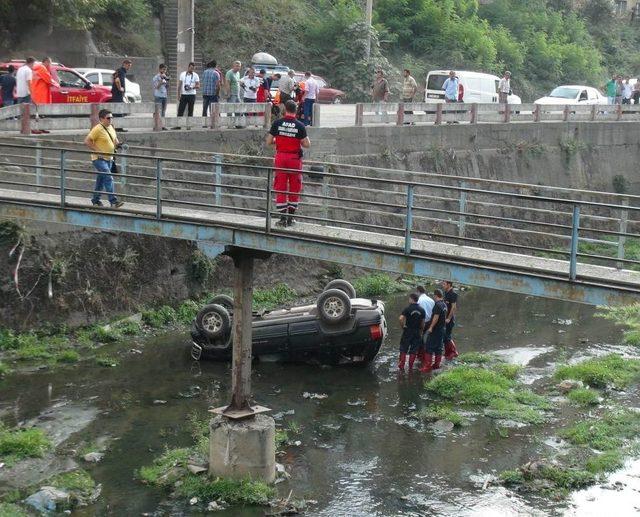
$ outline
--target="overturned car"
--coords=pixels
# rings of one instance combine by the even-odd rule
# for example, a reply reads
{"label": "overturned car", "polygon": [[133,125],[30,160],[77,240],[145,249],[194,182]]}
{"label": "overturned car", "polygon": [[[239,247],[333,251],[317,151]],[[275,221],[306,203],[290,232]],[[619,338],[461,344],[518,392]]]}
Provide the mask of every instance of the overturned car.
{"label": "overturned car", "polygon": [[[327,285],[315,304],[270,311],[254,312],[252,324],[252,354],[253,358],[268,357],[291,362],[318,362],[324,364],[367,364],[375,358],[387,333],[384,305],[381,301],[358,298],[352,285],[344,280],[334,280]],[[217,295],[199,311],[192,324],[191,333],[193,343],[190,355],[196,360],[202,359],[226,360],[232,357],[232,337],[233,299],[225,295]]]}

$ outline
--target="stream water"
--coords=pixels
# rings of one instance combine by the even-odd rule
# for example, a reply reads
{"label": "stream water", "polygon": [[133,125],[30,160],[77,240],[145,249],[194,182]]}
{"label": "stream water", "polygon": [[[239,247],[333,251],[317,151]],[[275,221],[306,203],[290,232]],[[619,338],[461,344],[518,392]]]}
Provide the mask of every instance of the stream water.
{"label": "stream water", "polygon": [[[333,516],[510,515],[588,514],[594,496],[577,494],[572,502],[553,503],[543,498],[523,498],[501,487],[481,488],[486,475],[521,465],[557,446],[549,437],[565,416],[570,419],[572,410],[564,405],[550,425],[510,429],[508,438],[501,437],[493,421],[479,416],[460,430],[441,432],[413,416],[416,409],[430,404],[421,373],[398,375],[396,368],[398,334],[397,315],[405,303],[404,295],[387,299],[387,312],[390,334],[374,364],[366,368],[322,368],[317,366],[255,363],[252,388],[257,402],[270,407],[279,424],[295,421],[303,430],[293,438],[302,444],[285,448],[287,453],[279,458],[292,478],[278,486],[281,495],[317,500],[309,515]],[[79,412],[90,410],[92,421],[62,444],[67,450],[85,442],[105,442],[109,445],[102,463],[85,467],[104,489],[96,506],[76,511],[74,515],[134,515],[157,511],[157,515],[195,515],[190,508],[161,504],[166,495],[135,480],[134,471],[151,462],[165,448],[193,444],[185,424],[189,414],[228,402],[230,366],[222,363],[193,363],[189,357],[187,334],[171,334],[129,346],[115,369],[83,364],[61,370],[9,376],[0,386],[0,418],[10,425],[37,418],[56,408],[72,423]],[[505,360],[525,365],[524,381],[534,385],[552,373],[555,363],[626,348],[618,345],[621,331],[602,318],[595,318],[591,307],[487,290],[474,290],[462,293],[456,338],[460,351],[498,352]],[[632,514],[634,494],[617,493],[618,515]],[[256,516],[265,514],[262,508],[233,508],[217,515]],[[328,395],[323,399],[303,398],[305,392]],[[640,464],[631,464],[637,475]]]}

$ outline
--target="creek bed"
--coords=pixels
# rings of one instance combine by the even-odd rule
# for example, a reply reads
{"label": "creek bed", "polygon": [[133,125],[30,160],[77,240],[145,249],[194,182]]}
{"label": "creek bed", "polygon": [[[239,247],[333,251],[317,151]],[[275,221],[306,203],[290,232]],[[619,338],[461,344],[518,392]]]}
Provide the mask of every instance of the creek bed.
{"label": "creek bed", "polygon": [[[277,487],[284,498],[292,489],[295,497],[317,500],[310,514],[327,516],[404,515],[497,515],[562,513],[570,504],[570,499],[550,503],[546,497],[521,496],[500,486],[478,487],[488,475],[517,467],[552,451],[557,444],[549,438],[564,421],[573,417],[575,409],[561,402],[549,424],[508,429],[508,437],[503,437],[493,420],[472,415],[470,426],[441,431],[415,417],[416,409],[428,405],[433,397],[423,388],[424,376],[418,373],[399,375],[396,370],[398,334],[397,316],[405,303],[405,296],[390,296],[386,306],[390,333],[375,363],[366,368],[327,368],[315,366],[254,363],[253,392],[258,403],[271,407],[279,425],[295,422],[302,429],[291,439],[302,443],[286,447],[279,459],[292,477]],[[147,340],[141,353],[126,353],[115,369],[83,364],[54,371],[9,375],[0,385],[0,418],[10,425],[36,418],[55,407],[82,405],[97,415],[87,426],[71,435],[63,446],[64,451],[102,442],[107,444],[104,460],[94,465],[81,464],[104,489],[97,505],[74,511],[74,515],[138,515],[156,510],[196,515],[190,507],[167,501],[166,495],[135,480],[135,470],[150,463],[167,447],[190,446],[193,442],[185,423],[194,412],[202,416],[208,407],[222,405],[229,399],[230,365],[225,363],[194,363],[188,356],[188,336],[174,333]],[[453,331],[460,351],[495,352],[504,360],[525,366],[521,379],[534,388],[552,374],[557,363],[614,351],[633,353],[633,349],[619,345],[621,332],[612,322],[595,317],[593,307],[476,288],[461,295],[458,327]],[[232,508],[216,515],[263,516],[264,508]],[[576,516],[591,503],[592,497],[574,497]],[[629,404],[638,406],[638,391],[629,390],[624,396]],[[305,392],[327,397],[302,397]]]}

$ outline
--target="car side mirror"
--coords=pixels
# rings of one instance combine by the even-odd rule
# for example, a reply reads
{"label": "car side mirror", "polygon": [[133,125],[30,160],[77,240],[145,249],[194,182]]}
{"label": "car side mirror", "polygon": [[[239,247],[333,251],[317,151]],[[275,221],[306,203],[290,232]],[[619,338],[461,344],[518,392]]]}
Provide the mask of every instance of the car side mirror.
{"label": "car side mirror", "polygon": [[85,84],[84,88],[88,90],[92,89],[93,87],[92,83],[85,83]]}

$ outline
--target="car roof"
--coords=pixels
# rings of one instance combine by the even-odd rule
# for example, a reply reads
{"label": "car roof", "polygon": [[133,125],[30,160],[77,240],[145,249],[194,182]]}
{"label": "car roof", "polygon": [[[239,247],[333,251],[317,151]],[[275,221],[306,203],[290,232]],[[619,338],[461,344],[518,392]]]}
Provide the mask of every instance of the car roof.
{"label": "car roof", "polygon": [[488,78],[494,80],[499,80],[500,78],[496,75],[479,72],[467,71],[460,71],[455,69],[441,70],[433,70],[428,72],[427,76],[432,75],[448,75],[451,70],[454,70],[458,77],[462,76],[470,78]]}
{"label": "car roof", "polygon": [[79,68],[75,68],[75,70],[84,74],[87,73],[95,73],[93,72],[100,73],[114,73],[115,69],[94,68],[90,68],[80,67]]}

